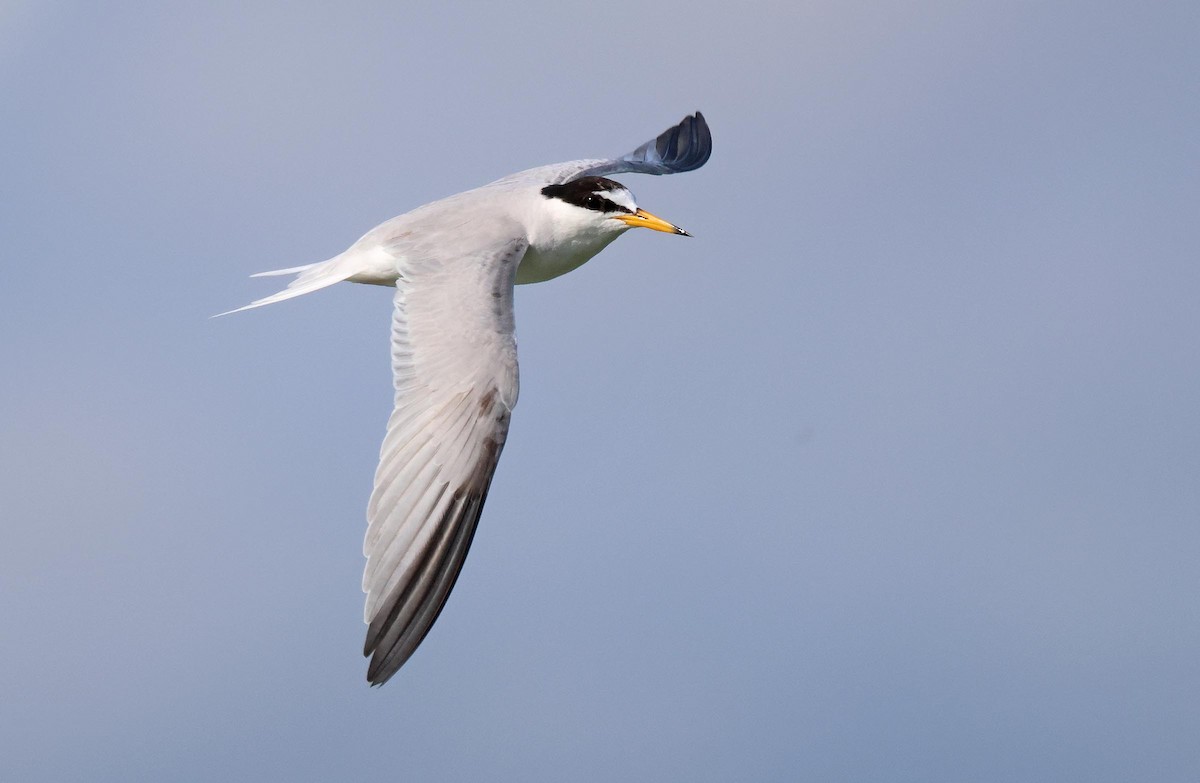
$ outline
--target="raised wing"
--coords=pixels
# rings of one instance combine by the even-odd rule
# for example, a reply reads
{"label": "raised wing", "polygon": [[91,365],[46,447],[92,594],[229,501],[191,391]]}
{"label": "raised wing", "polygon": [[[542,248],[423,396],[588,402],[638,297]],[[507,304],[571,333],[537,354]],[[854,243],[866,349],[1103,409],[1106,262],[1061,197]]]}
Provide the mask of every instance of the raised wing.
{"label": "raised wing", "polygon": [[492,183],[498,186],[535,181],[545,184],[560,184],[585,176],[604,176],[626,173],[640,173],[658,175],[687,172],[703,166],[711,155],[712,143],[711,132],[702,114],[697,111],[630,153],[615,159],[587,159],[549,165],[519,172]]}
{"label": "raised wing", "polygon": [[588,166],[563,180],[568,181],[586,176],[606,176],[611,174],[636,173],[659,175],[680,173],[694,170],[704,165],[711,155],[712,143],[710,130],[702,114],[698,111],[693,115],[687,116],[680,122],[621,158]]}
{"label": "raised wing", "polygon": [[434,238],[402,249],[392,332],[392,359],[395,387],[395,408],[390,418],[368,510],[369,525],[363,549],[368,559],[363,581],[368,629],[363,654],[371,656],[367,678],[374,686],[384,683],[408,660],[436,620],[460,572],[475,530],[507,432],[518,389],[512,298],[515,271],[529,244],[515,227],[487,221],[449,237]]}

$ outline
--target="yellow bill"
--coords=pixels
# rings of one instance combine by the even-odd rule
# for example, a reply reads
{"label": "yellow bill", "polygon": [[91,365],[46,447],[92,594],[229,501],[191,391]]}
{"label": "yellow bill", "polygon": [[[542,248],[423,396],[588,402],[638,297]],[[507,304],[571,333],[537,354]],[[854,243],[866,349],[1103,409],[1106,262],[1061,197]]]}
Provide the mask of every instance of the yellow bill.
{"label": "yellow bill", "polygon": [[613,217],[632,227],[640,227],[662,232],[686,236],[693,236],[684,230],[642,209],[638,209],[636,213],[617,215]]}

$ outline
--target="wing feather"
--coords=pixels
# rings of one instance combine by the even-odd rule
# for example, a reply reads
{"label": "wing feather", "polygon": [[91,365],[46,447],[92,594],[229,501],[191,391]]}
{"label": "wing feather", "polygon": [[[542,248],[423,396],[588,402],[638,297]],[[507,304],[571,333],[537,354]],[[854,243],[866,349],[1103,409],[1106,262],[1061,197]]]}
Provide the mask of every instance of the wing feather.
{"label": "wing feather", "polygon": [[516,173],[496,181],[491,185],[500,187],[535,182],[546,184],[560,184],[586,176],[604,176],[627,173],[662,175],[681,173],[700,168],[709,160],[712,148],[711,130],[701,112],[697,111],[628,154],[614,159],[586,159],[548,165]]}
{"label": "wing feather", "polygon": [[680,123],[666,130],[654,139],[647,142],[620,158],[587,167],[569,177],[568,180],[586,176],[605,176],[610,174],[639,173],[658,175],[675,174],[694,170],[704,165],[710,157],[712,146],[711,132],[702,114],[698,111],[693,115],[685,117]]}
{"label": "wing feather", "polygon": [[395,388],[395,405],[381,449],[368,515],[369,526],[363,543],[367,562],[364,574],[366,637],[363,653],[371,657],[367,677],[374,686],[384,683],[406,662],[432,627],[461,571],[506,437],[517,394],[517,373],[512,298],[515,270],[528,245],[516,225],[487,223],[449,237],[431,237],[402,251],[392,330],[392,360]]}

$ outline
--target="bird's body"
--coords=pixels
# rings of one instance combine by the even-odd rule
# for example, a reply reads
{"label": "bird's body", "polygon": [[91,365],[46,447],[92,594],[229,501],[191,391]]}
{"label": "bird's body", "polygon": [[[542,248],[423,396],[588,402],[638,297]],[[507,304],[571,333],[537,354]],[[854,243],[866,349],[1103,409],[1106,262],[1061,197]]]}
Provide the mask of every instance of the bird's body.
{"label": "bird's body", "polygon": [[[480,231],[484,237],[500,233],[519,233],[528,239],[530,246],[518,267],[516,284],[542,282],[578,268],[617,237],[619,233],[579,233],[568,222],[556,219],[561,209],[550,208],[540,191],[547,183],[501,181],[433,202],[385,222],[365,235],[348,250],[361,267],[348,281],[393,286],[398,274],[393,252],[418,238],[434,242],[450,233],[459,241],[474,231]],[[483,216],[490,222],[485,226],[472,225]]]}
{"label": "bird's body", "polygon": [[381,685],[408,659],[433,624],[457,578],[476,526],[519,393],[512,286],[551,279],[581,266],[631,226],[682,234],[686,232],[637,208],[630,191],[602,175],[625,172],[667,174],[696,169],[708,160],[712,139],[699,112],[623,158],[583,160],[531,169],[423,206],[378,225],[341,254],[327,261],[261,275],[297,275],[285,290],[240,309],[277,302],[344,281],[397,287],[391,341],[396,404],[387,428],[367,514],[369,523],[364,547],[367,637],[365,653],[372,656],[367,679]]}

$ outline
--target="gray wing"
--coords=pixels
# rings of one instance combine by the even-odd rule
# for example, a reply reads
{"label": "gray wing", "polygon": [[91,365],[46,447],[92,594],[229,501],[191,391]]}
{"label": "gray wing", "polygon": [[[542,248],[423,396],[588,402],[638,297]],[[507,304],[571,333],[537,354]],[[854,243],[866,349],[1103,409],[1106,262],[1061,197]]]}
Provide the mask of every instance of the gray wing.
{"label": "gray wing", "polygon": [[615,159],[588,159],[548,165],[516,173],[491,184],[498,186],[534,182],[546,184],[560,184],[586,176],[603,176],[626,173],[639,173],[656,175],[673,174],[691,171],[704,165],[711,155],[712,141],[710,129],[702,114],[698,111],[628,154]]}
{"label": "gray wing", "polygon": [[384,683],[410,658],[437,618],[464,564],[507,433],[518,384],[512,301],[514,273],[529,244],[515,227],[489,221],[448,237],[405,249],[400,259],[392,334],[392,358],[396,405],[389,421],[368,509],[369,526],[363,548],[368,561],[364,575],[366,638],[363,654],[371,656],[367,678],[374,686]]}

